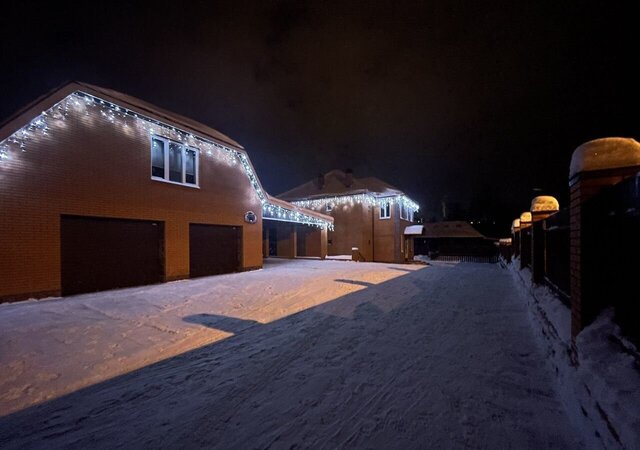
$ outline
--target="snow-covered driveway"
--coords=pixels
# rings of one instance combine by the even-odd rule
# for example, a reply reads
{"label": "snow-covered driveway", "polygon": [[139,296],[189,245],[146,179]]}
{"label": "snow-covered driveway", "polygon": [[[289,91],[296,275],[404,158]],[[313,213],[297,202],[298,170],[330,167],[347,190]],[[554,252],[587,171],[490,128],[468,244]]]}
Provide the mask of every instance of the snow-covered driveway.
{"label": "snow-covered driveway", "polygon": [[0,305],[0,422],[0,448],[98,448],[127,447],[306,448],[573,448],[581,446],[554,392],[552,379],[530,330],[524,304],[507,271],[490,264],[437,264],[430,266],[355,263],[338,261],[270,260],[263,270],[47,301]]}

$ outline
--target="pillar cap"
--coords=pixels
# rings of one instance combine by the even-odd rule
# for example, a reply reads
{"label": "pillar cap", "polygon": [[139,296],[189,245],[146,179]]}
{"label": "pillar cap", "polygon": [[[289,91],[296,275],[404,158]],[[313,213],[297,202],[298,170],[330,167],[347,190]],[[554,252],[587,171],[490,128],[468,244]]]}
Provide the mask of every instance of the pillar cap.
{"label": "pillar cap", "polygon": [[530,212],[554,212],[559,211],[559,203],[557,199],[551,196],[537,196],[532,200],[531,205]]}
{"label": "pillar cap", "polygon": [[640,143],[631,138],[612,137],[593,140],[580,145],[573,153],[571,160],[569,178],[573,178],[576,175],[582,172],[627,167],[640,165]]}
{"label": "pillar cap", "polygon": [[532,217],[531,212],[527,211],[525,212],[524,212],[520,215],[520,219],[519,219],[521,224],[524,222],[530,222],[532,221]]}

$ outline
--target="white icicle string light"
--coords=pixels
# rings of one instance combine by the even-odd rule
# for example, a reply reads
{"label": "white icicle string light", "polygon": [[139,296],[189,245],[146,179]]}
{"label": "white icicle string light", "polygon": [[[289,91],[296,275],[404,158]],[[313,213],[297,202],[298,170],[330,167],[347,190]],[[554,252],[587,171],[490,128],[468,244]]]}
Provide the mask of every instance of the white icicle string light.
{"label": "white icicle string light", "polygon": [[263,203],[263,219],[268,220],[282,221],[299,223],[307,225],[316,226],[322,228],[326,228],[333,231],[334,227],[332,223],[319,218],[318,218],[282,207],[271,203]]}
{"label": "white icicle string light", "polygon": [[128,119],[135,119],[135,125],[150,134],[155,134],[175,140],[189,146],[198,148],[200,153],[212,157],[216,157],[232,165],[240,162],[263,207],[269,214],[273,212],[298,223],[318,226],[324,228],[333,229],[333,224],[328,221],[295,211],[270,203],[255,174],[247,157],[244,153],[170,125],[117,105],[81,91],[77,91],[70,94],[39,115],[30,122],[0,142],[0,161],[11,158],[9,153],[13,150],[26,151],[30,141],[40,136],[48,136],[57,123],[65,121],[70,113],[75,113],[90,117],[93,108],[99,108],[100,116],[113,124],[128,128]]}
{"label": "white icicle string light", "polygon": [[348,204],[362,204],[379,207],[388,204],[399,204],[414,212],[419,210],[419,205],[407,197],[403,195],[382,197],[378,197],[371,194],[356,194],[352,195],[326,197],[315,199],[295,201],[290,202],[297,206],[313,209],[320,209],[330,205],[334,207],[339,205]]}

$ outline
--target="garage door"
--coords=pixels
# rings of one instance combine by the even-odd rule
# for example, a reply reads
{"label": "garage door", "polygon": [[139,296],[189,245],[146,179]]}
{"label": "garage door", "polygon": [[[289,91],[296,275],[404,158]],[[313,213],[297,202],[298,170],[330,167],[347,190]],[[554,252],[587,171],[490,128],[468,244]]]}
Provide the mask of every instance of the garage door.
{"label": "garage door", "polygon": [[72,216],[61,216],[61,276],[62,294],[67,295],[164,282],[163,253],[163,222]]}
{"label": "garage door", "polygon": [[241,233],[243,227],[201,224],[190,224],[189,236],[190,240],[190,277],[197,277],[227,273],[239,271],[240,267]]}

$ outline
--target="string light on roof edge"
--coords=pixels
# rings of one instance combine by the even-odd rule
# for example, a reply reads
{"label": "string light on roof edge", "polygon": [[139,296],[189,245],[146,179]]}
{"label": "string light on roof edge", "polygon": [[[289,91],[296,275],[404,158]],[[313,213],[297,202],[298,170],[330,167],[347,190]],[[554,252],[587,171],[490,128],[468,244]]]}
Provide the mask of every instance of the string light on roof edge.
{"label": "string light on roof edge", "polygon": [[29,142],[36,139],[40,135],[49,137],[51,130],[55,129],[54,123],[65,121],[71,112],[89,117],[92,108],[100,108],[100,116],[113,124],[119,124],[125,128],[129,127],[125,119],[134,119],[137,126],[150,134],[155,134],[178,141],[188,146],[197,147],[200,153],[212,157],[216,157],[230,164],[234,165],[240,162],[265,211],[269,214],[276,213],[290,221],[332,229],[334,225],[328,221],[270,203],[246,155],[242,152],[227,147],[214,141],[201,137],[120,106],[81,91],[77,91],[70,94],[39,115],[30,122],[0,142],[0,161],[10,159],[10,153],[13,147],[22,152],[27,151]]}
{"label": "string light on roof edge", "polygon": [[414,212],[419,210],[419,205],[404,195],[381,197],[375,196],[371,194],[355,194],[351,195],[338,196],[307,200],[293,201],[291,203],[297,206],[313,209],[323,208],[329,205],[333,207],[345,204],[362,204],[380,207],[389,204],[398,204],[405,207]]}

